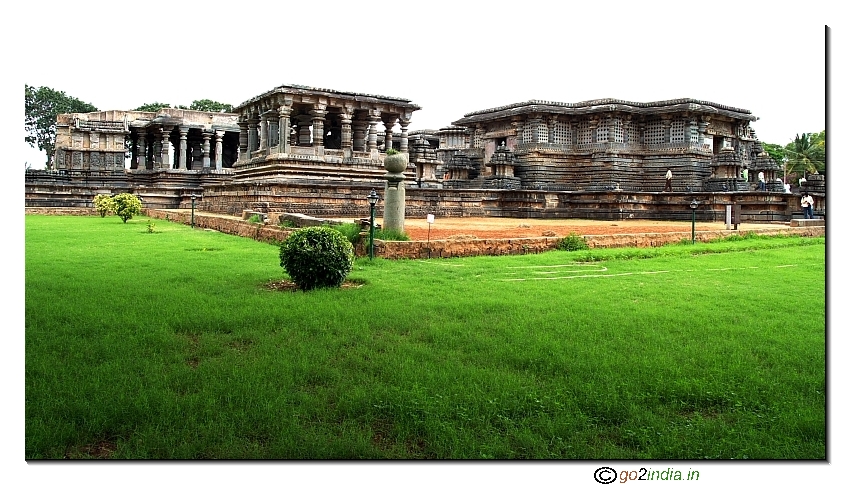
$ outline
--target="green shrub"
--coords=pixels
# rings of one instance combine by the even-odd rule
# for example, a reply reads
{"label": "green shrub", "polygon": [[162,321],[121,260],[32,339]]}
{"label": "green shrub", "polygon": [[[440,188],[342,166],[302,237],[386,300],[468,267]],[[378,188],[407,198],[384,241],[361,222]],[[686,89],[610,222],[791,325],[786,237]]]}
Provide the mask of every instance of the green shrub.
{"label": "green shrub", "polygon": [[390,148],[386,150],[386,155],[388,155],[388,156],[400,153],[399,151],[392,148]]}
{"label": "green shrub", "polygon": [[560,240],[557,246],[557,250],[573,251],[582,250],[586,250],[589,248],[586,242],[583,237],[579,235],[571,232],[568,236]]}
{"label": "green shrub", "polygon": [[353,244],[351,245],[356,245],[360,239],[361,230],[359,224],[351,223],[347,223],[343,224],[340,224],[328,226],[331,228],[339,232],[345,236],[347,240]]}
{"label": "green shrub", "polygon": [[115,213],[116,209],[115,203],[111,195],[103,194],[99,194],[94,197],[93,203],[99,214],[104,217],[108,214]]}
{"label": "green shrub", "polygon": [[279,222],[279,226],[282,228],[294,228],[296,227],[295,223],[291,220],[287,219],[284,219]]}
{"label": "green shrub", "polygon": [[149,220],[147,226],[147,232],[150,233],[154,233],[155,231],[155,222],[154,222],[151,220]]}
{"label": "green shrub", "polygon": [[280,264],[286,271],[295,283],[303,290],[309,290],[328,287],[340,287],[353,266],[354,255],[353,246],[341,232],[327,227],[307,227],[295,231],[282,242],[280,250]]}
{"label": "green shrub", "polygon": [[399,231],[391,229],[379,229],[375,231],[374,238],[379,240],[390,241],[409,241],[410,239],[408,235],[402,231]]}
{"label": "green shrub", "polygon": [[135,195],[128,193],[122,193],[112,197],[115,204],[115,212],[122,220],[125,223],[135,215],[139,215],[141,213],[142,205],[140,199]]}
{"label": "green shrub", "polygon": [[260,215],[256,214],[252,214],[248,220],[248,222],[258,224],[263,223],[263,220]]}

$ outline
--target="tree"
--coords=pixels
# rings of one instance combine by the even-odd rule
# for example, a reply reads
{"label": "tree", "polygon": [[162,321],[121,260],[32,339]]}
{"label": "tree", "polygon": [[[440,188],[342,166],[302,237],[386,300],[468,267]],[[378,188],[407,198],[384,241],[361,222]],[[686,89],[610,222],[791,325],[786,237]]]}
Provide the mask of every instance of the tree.
{"label": "tree", "polygon": [[231,104],[226,104],[211,100],[207,99],[193,101],[188,109],[195,110],[203,111],[224,113],[231,112],[233,108]]}
{"label": "tree", "polygon": [[132,110],[134,111],[157,112],[162,109],[167,108],[171,108],[170,104],[156,102],[144,104]]}
{"label": "tree", "polygon": [[795,140],[787,145],[784,149],[786,156],[785,168],[786,172],[797,172],[804,176],[807,173],[816,173],[821,170],[825,170],[825,130],[819,133],[806,133],[795,135]]}
{"label": "tree", "polygon": [[768,143],[763,143],[763,148],[770,158],[780,166],[782,166],[786,159],[786,156],[784,148],[781,145]]}
{"label": "tree", "polygon": [[31,147],[36,147],[41,151],[45,152],[47,159],[46,165],[47,169],[52,169],[55,150],[56,124],[58,114],[65,113],[84,113],[97,111],[96,107],[66,94],[62,91],[57,91],[46,86],[36,87],[25,85],[25,127],[27,134],[24,139]]}

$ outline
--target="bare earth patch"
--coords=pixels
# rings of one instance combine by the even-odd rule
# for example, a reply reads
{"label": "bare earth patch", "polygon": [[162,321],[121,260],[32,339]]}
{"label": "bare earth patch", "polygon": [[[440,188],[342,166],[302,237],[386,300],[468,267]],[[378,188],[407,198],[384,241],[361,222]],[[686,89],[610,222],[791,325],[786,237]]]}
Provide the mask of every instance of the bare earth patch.
{"label": "bare earth patch", "polygon": [[[293,282],[289,280],[281,280],[279,281],[273,281],[269,282],[264,285],[265,288],[273,291],[294,292],[300,290],[298,286]],[[340,289],[350,289],[362,287],[364,284],[361,282],[346,281],[341,285]]]}
{"label": "bare earth patch", "polygon": [[[691,233],[691,221],[622,220],[544,219],[478,218],[437,218],[430,228],[424,218],[406,218],[404,230],[413,241],[462,239],[467,238],[492,239],[503,239],[545,237],[565,237],[571,234],[589,235],[664,233],[682,232]],[[725,230],[725,222],[698,222],[695,226],[696,231]],[[739,229],[744,230],[751,228],[764,228],[765,224],[740,224]]]}

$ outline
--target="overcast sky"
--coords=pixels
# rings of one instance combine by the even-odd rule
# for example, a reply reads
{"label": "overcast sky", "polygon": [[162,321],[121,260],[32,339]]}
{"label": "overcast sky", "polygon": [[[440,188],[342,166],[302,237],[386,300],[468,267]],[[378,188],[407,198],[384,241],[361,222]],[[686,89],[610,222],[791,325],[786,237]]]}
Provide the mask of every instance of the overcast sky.
{"label": "overcast sky", "polygon": [[[120,24],[113,24],[87,1],[60,3],[48,11],[43,28],[47,38],[34,37],[36,57],[28,59],[20,74],[24,84],[52,87],[104,110],[131,109],[152,102],[189,105],[193,100],[206,98],[235,105],[284,83],[406,98],[422,108],[413,115],[410,130],[444,128],[468,112],[534,99],[569,103],[604,98],[647,102],[689,97],[749,110],[760,119],[752,124],[760,140],[785,145],[798,133],[825,130],[825,15],[808,15],[798,7],[781,14],[732,2],[583,2],[577,5],[531,0],[502,5],[460,1],[402,2],[257,2],[244,9],[208,2],[201,8],[178,2],[153,0],[120,7],[105,1]],[[33,167],[44,167],[44,154],[19,141],[18,146]]]}

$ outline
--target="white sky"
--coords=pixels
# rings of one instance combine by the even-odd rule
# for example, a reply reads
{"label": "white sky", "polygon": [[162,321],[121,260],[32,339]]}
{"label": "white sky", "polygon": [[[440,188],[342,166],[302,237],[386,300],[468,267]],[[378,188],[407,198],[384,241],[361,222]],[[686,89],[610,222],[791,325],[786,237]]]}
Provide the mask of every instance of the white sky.
{"label": "white sky", "polygon": [[[102,110],[131,109],[150,101],[189,105],[193,100],[207,98],[235,105],[284,83],[407,98],[422,108],[413,115],[410,130],[444,128],[468,112],[534,99],[564,102],[577,102],[608,97],[643,102],[689,97],[747,109],[760,119],[752,124],[760,140],[784,145],[797,134],[825,129],[825,17],[807,19],[797,8],[776,18],[759,8],[723,8],[711,3],[671,2],[662,8],[649,2],[583,2],[578,5],[533,0],[512,3],[511,9],[477,2],[429,2],[413,8],[408,2],[320,2],[250,3],[250,9],[222,8],[208,4],[200,10],[182,2],[147,1],[130,5],[116,20],[132,22],[133,26],[100,24],[86,17],[97,10],[79,7],[90,2],[58,3],[49,13],[43,28],[51,41],[37,44],[38,59],[29,60],[20,75],[23,83],[61,90]],[[35,168],[44,167],[44,154],[19,141],[21,156]]]}
{"label": "white sky", "polygon": [[[284,83],[407,98],[423,108],[413,115],[411,129],[436,129],[448,125],[469,112],[532,99],[565,102],[610,98],[646,102],[688,97],[750,110],[759,120],[752,125],[761,141],[785,145],[798,133],[825,130],[827,111],[841,125],[843,113],[832,106],[845,98],[837,76],[843,77],[846,35],[838,2],[648,1],[565,2],[530,0],[503,3],[431,0],[427,2],[382,1],[250,2],[113,1],[13,2],[4,6],[3,59],[4,107],[18,106],[19,116],[3,120],[4,162],[9,202],[3,205],[13,217],[21,217],[23,204],[22,161],[42,169],[45,155],[23,143],[23,85],[49,86],[102,109],[131,109],[148,102],[189,105],[193,100],[207,98],[235,105]],[[538,473],[556,480],[590,482],[596,465],[589,462],[577,465],[533,467],[433,466],[411,472],[409,466],[330,467],[301,466],[261,470],[263,475],[346,478],[347,482],[388,482],[387,474],[409,482],[457,481],[456,477],[485,472],[488,478],[539,479]],[[682,463],[673,467],[700,469],[704,482],[743,482],[739,477],[793,477],[798,482],[838,476],[848,468],[840,456],[837,427],[846,424],[833,394],[831,398],[830,465],[792,466],[728,466]],[[155,466],[70,469],[66,466],[28,466],[29,481],[49,482],[79,469],[89,482],[107,482],[119,473],[124,482],[145,482],[150,474],[187,477],[197,470],[174,465],[165,470]],[[23,394],[14,399],[14,439],[4,457],[23,465]],[[829,94],[826,89],[825,24],[832,28]],[[18,333],[6,338],[22,363],[23,323]],[[217,467],[203,477],[223,481],[232,468]],[[841,322],[832,318],[831,341],[839,338]],[[840,200],[831,196],[831,214],[841,217]],[[830,252],[830,266],[842,265],[842,254]],[[829,231],[833,242],[843,225],[833,223]],[[789,303],[806,303],[804,289]],[[240,480],[256,469],[235,469]],[[23,292],[14,300],[23,315]],[[16,375],[22,393],[23,366]],[[836,163],[831,180],[840,180]],[[834,377],[830,389],[841,391]],[[831,147],[829,156],[841,155]]]}

